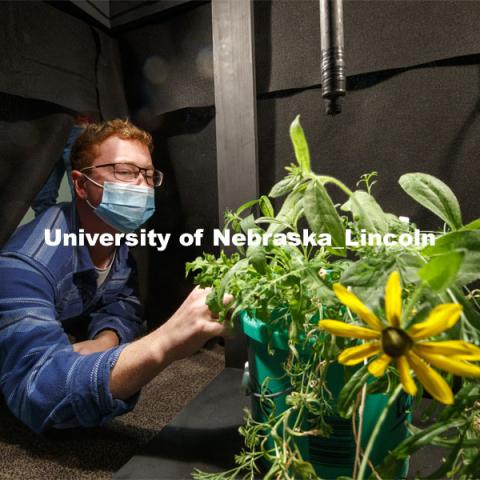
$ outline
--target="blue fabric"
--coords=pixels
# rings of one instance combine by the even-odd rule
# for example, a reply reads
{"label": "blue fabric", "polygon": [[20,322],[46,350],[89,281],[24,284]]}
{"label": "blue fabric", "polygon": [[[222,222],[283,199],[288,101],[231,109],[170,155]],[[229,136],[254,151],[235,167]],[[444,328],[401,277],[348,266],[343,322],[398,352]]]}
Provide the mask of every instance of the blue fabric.
{"label": "blue fabric", "polygon": [[[109,388],[110,373],[122,350],[142,330],[140,305],[136,290],[135,264],[125,245],[119,246],[108,279],[98,288],[96,284],[97,273],[91,260],[87,246],[46,246],[44,239],[45,228],[59,229],[64,233],[78,232],[76,211],[72,203],[63,203],[50,208],[30,223],[18,228],[6,245],[0,250],[0,371],[0,389],[11,411],[34,431],[41,432],[52,427],[58,428],[101,425],[115,416],[131,411],[138,398],[138,394],[127,401],[112,398]],[[87,322],[88,338],[94,338],[102,329],[113,329],[118,335],[122,344],[103,352],[83,356],[74,351],[64,330],[80,322]]]}
{"label": "blue fabric", "polygon": [[59,159],[49,177],[44,185],[33,201],[31,206],[37,216],[50,207],[56,204],[59,190],[63,176],[66,173],[72,197],[74,200],[74,190],[71,176],[72,166],[71,168],[70,156],[73,145],[78,136],[84,131],[84,127],[75,124],[70,131],[61,159]]}

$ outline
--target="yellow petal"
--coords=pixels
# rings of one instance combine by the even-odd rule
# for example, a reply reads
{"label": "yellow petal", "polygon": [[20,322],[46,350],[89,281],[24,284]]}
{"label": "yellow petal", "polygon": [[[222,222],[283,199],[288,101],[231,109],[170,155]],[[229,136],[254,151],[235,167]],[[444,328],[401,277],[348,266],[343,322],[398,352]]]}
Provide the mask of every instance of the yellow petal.
{"label": "yellow petal", "polygon": [[431,312],[425,321],[415,324],[409,329],[408,333],[410,337],[417,340],[434,336],[454,326],[460,317],[462,310],[462,305],[451,303],[449,304],[442,304],[435,307]]}
{"label": "yellow petal", "polygon": [[337,336],[361,339],[378,339],[381,335],[381,333],[367,328],[348,324],[347,323],[335,320],[321,320],[319,323],[319,327]]}
{"label": "yellow petal", "polygon": [[372,342],[357,346],[348,348],[341,353],[338,358],[338,362],[344,365],[355,365],[361,362],[365,359],[381,351],[379,342]]}
{"label": "yellow petal", "polygon": [[461,340],[448,340],[450,341],[427,342],[416,343],[415,348],[419,353],[423,352],[453,357],[459,360],[472,360],[470,361],[480,360],[480,348],[468,342]]}
{"label": "yellow petal", "polygon": [[412,351],[408,351],[407,356],[408,362],[414,371],[418,379],[433,398],[442,403],[447,404],[453,404],[454,402],[453,394],[447,382],[433,369],[429,366],[419,357]]}
{"label": "yellow petal", "polygon": [[473,377],[480,378],[480,367],[454,358],[450,358],[440,355],[424,352],[420,352],[414,347],[417,354],[419,355],[431,364],[436,367],[459,376]]}
{"label": "yellow petal", "polygon": [[399,272],[395,271],[390,274],[387,283],[385,293],[385,307],[387,319],[392,327],[400,328],[401,306],[402,306],[400,277]]}
{"label": "yellow petal", "polygon": [[396,359],[396,362],[400,377],[403,388],[405,392],[413,396],[417,394],[417,387],[410,373],[410,367],[407,360],[405,356],[401,356]]}
{"label": "yellow petal", "polygon": [[379,377],[383,375],[391,360],[391,357],[385,354],[384,354],[369,364],[368,369],[369,372],[374,376]]}
{"label": "yellow petal", "polygon": [[373,312],[370,311],[353,293],[348,291],[345,287],[337,283],[333,285],[333,289],[340,301],[356,314],[366,323],[372,328],[381,331],[384,327],[380,321]]}

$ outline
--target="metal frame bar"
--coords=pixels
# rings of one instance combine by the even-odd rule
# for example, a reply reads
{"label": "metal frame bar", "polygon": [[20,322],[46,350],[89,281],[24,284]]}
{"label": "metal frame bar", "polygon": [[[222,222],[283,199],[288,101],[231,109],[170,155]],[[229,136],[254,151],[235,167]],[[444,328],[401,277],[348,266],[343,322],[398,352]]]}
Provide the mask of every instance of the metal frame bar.
{"label": "metal frame bar", "polygon": [[[233,210],[245,202],[258,197],[259,191],[256,120],[256,97],[254,45],[253,0],[212,0],[212,19],[216,129],[219,224],[223,225],[223,213],[228,209]],[[246,351],[243,339],[226,340],[226,366],[241,366],[246,357]]]}

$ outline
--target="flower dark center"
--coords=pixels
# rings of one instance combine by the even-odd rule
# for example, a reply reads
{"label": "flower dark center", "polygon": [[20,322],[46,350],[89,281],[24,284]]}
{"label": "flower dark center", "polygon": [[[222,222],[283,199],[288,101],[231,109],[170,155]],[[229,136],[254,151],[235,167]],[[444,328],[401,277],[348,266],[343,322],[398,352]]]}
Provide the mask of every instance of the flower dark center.
{"label": "flower dark center", "polygon": [[388,327],[382,331],[382,347],[384,352],[391,357],[396,358],[406,354],[413,344],[412,340],[405,331],[392,327]]}

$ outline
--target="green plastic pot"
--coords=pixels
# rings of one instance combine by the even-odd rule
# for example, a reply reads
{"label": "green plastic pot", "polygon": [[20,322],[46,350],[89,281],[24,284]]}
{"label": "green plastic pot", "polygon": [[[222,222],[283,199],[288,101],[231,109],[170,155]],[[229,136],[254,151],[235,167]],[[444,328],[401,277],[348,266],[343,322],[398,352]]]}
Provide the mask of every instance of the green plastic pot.
{"label": "green plastic pot", "polygon": [[[267,394],[274,403],[277,414],[287,409],[286,400],[290,385],[287,378],[280,379],[284,374],[283,365],[288,357],[288,344],[286,332],[273,331],[264,323],[242,311],[240,318],[242,328],[247,337],[249,370],[249,382],[252,393],[252,415],[256,421],[265,421],[271,407],[267,402],[261,401],[260,394]],[[352,476],[355,453],[355,444],[351,420],[347,420],[335,415],[326,419],[333,430],[329,437],[312,436],[298,437],[296,443],[304,459],[312,463],[318,476],[325,479],[334,479],[340,476]],[[411,405],[411,397],[403,393],[390,409],[375,442],[370,459],[374,465],[381,464],[386,455],[408,436],[405,420],[411,420],[409,409]],[[367,394],[364,408],[361,441],[362,448],[365,448],[378,418],[388,399],[386,394]],[[338,364],[334,364],[329,367],[327,375],[327,388],[332,392],[334,405],[344,383],[344,367]],[[408,471],[408,459],[398,470],[398,478],[404,478]],[[268,376],[268,391],[260,392],[260,387]],[[269,353],[267,345],[274,346],[274,354]]]}

